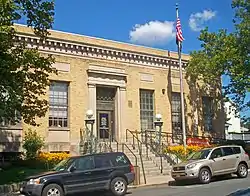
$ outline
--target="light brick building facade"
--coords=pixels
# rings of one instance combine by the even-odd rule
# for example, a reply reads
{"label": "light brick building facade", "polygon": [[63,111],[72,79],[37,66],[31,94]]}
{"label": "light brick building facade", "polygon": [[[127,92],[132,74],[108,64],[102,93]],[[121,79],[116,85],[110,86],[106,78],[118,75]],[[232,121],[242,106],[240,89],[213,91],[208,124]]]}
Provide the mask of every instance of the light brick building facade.
{"label": "light brick building facade", "polygon": [[[94,133],[96,137],[102,139],[108,136],[102,131],[101,124],[106,127],[120,143],[125,140],[125,130],[153,129],[154,114],[159,113],[163,116],[163,131],[171,134],[181,130],[180,95],[180,85],[177,53],[107,40],[68,33],[55,31],[51,31],[49,39],[38,47],[42,54],[53,54],[56,62],[53,66],[58,69],[59,74],[49,76],[52,82],[46,97],[50,102],[50,109],[44,118],[38,119],[42,126],[34,128],[45,138],[47,144],[45,150],[52,151],[69,151],[77,155],[79,149],[80,131],[85,125],[86,111],[90,109],[94,111],[96,122],[94,126]],[[188,134],[201,136],[208,134],[213,134],[220,136],[224,134],[224,117],[221,103],[215,110],[211,110],[213,103],[211,96],[215,93],[220,93],[220,89],[205,92],[199,89],[197,85],[184,80],[186,124]],[[1,127],[2,133],[7,136],[1,139],[2,151],[15,151],[19,149],[17,144],[21,141],[22,133],[30,127],[23,122],[13,127],[5,126]],[[18,25],[17,28],[19,32],[18,39],[27,41],[29,47],[37,47],[39,42],[30,28]],[[183,66],[186,66],[189,59],[188,55],[182,54]]]}

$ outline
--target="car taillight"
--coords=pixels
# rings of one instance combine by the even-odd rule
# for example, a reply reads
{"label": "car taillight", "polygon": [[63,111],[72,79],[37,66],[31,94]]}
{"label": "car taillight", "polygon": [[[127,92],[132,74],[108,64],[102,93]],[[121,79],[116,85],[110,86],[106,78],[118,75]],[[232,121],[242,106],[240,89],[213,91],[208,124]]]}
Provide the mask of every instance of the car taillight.
{"label": "car taillight", "polygon": [[131,163],[130,168],[130,172],[133,173],[134,173],[134,167]]}

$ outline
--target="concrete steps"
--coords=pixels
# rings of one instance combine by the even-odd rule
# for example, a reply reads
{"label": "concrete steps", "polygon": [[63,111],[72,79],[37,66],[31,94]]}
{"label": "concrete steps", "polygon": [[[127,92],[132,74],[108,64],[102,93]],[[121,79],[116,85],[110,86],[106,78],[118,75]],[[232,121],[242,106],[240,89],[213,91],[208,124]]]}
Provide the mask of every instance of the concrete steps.
{"label": "concrete steps", "polygon": [[[163,171],[161,174],[160,165],[160,157],[157,157],[154,153],[149,150],[147,152],[147,148],[145,145],[141,145],[141,154],[142,156],[140,158],[140,154],[137,143],[133,147],[132,141],[127,141],[129,142],[125,142],[126,146],[121,144],[118,145],[118,151],[124,152],[128,157],[133,165],[136,165],[136,157],[137,159],[137,164],[140,168],[140,180],[142,184],[144,183],[144,179],[142,167],[142,161],[143,163],[146,179],[154,179],[160,176],[163,180],[166,176],[166,180],[168,179],[170,175],[171,167],[167,161],[163,159],[162,160]],[[112,151],[117,151],[117,143],[115,142],[110,143],[106,143],[106,150],[108,145],[111,147]]]}

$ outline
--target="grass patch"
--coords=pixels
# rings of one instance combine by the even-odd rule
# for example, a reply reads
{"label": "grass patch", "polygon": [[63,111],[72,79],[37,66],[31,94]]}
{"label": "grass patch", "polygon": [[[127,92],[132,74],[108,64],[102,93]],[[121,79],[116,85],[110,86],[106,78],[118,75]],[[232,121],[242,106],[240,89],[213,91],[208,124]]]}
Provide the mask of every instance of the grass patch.
{"label": "grass patch", "polygon": [[15,183],[23,181],[25,178],[31,175],[33,175],[47,170],[43,169],[38,169],[23,167],[11,167],[7,169],[0,170],[0,185],[7,184]]}

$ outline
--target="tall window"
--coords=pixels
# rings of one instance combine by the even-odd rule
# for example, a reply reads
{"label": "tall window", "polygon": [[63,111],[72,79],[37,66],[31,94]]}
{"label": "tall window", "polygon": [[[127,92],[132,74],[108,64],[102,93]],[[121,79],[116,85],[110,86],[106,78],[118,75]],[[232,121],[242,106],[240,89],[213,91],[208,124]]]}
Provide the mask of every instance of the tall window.
{"label": "tall window", "polygon": [[181,109],[181,98],[180,93],[172,92],[171,106],[172,112],[172,133],[175,134],[182,134],[182,120],[181,116],[182,118]]}
{"label": "tall window", "polygon": [[154,118],[154,91],[150,90],[140,90],[140,115],[141,129],[144,130],[150,130],[154,129],[154,122],[153,124]]}
{"label": "tall window", "polygon": [[68,127],[68,83],[62,82],[52,82],[50,87],[49,98],[50,109],[49,114],[49,126],[52,127]]}
{"label": "tall window", "polygon": [[203,113],[204,127],[204,131],[212,131],[212,127],[213,113],[213,109],[212,107],[213,101],[211,97],[202,97],[202,103]]}

